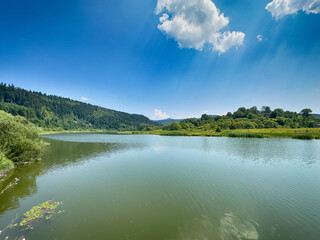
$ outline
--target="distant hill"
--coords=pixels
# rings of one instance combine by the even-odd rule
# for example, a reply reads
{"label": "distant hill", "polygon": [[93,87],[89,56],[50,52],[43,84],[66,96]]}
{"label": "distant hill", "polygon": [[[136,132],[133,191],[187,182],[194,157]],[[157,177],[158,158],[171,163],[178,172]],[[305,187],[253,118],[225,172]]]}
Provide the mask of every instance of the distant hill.
{"label": "distant hill", "polygon": [[52,128],[68,130],[77,129],[88,129],[125,130],[137,130],[141,124],[158,125],[157,123],[142,115],[134,114],[130,114],[93,105],[57,96],[44,94],[40,92],[29,91],[9,85],[0,82],[0,109],[12,114],[26,117],[31,122],[41,127],[48,128]]}
{"label": "distant hill", "polygon": [[320,114],[313,114],[316,118],[320,118]]}
{"label": "distant hill", "polygon": [[184,119],[173,119],[169,118],[167,119],[159,120],[155,120],[155,122],[161,125],[166,125],[170,124],[174,122],[178,122],[178,123],[182,121]]}

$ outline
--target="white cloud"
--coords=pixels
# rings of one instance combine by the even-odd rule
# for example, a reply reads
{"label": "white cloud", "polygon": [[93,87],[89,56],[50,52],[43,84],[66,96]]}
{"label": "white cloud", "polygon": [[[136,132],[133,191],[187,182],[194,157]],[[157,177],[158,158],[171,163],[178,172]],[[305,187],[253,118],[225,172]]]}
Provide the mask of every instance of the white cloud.
{"label": "white cloud", "polygon": [[163,119],[167,119],[171,117],[166,113],[164,112],[160,109],[154,109],[154,118],[158,120],[159,118],[159,120]]}
{"label": "white cloud", "polygon": [[259,34],[258,36],[257,34],[257,38],[260,43],[263,39],[263,36]]}
{"label": "white cloud", "polygon": [[178,42],[179,47],[184,48],[193,48],[197,50],[202,50],[205,44],[209,44],[212,48],[220,53],[223,53],[232,47],[242,45],[244,40],[245,35],[243,32],[233,31],[233,32],[221,30],[229,24],[229,18],[224,16],[211,0],[158,0],[156,10],[156,14],[162,14],[159,19],[158,29],[165,33],[168,37],[173,38]]}
{"label": "white cloud", "polygon": [[81,97],[81,100],[85,101],[89,101],[89,99],[85,97]]}
{"label": "white cloud", "polygon": [[316,14],[320,13],[320,0],[274,0],[266,6],[266,10],[270,12],[275,19],[279,19],[287,15],[295,14],[296,13],[301,10],[308,14],[312,13]]}

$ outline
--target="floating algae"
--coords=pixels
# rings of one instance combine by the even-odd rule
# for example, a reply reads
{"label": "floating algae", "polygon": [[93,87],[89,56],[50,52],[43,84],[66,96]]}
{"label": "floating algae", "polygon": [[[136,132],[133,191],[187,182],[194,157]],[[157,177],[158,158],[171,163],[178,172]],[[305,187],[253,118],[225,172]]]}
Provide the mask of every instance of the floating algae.
{"label": "floating algae", "polygon": [[33,207],[33,208],[25,213],[24,212],[24,217],[19,224],[19,226],[22,226],[27,228],[28,229],[33,229],[35,223],[40,219],[44,219],[48,220],[52,218],[55,214],[60,213],[63,211],[58,211],[57,213],[56,209],[63,203],[61,202],[57,202],[50,200],[43,203]]}

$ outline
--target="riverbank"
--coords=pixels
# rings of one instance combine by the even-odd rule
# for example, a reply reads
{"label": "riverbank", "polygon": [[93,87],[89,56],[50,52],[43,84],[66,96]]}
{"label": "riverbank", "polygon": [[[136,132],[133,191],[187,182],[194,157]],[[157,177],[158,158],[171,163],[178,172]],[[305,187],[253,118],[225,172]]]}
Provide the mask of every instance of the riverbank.
{"label": "riverbank", "polygon": [[111,131],[96,129],[87,129],[69,130],[60,130],[45,129],[41,129],[40,133],[39,134],[40,136],[44,135],[55,134],[59,134],[76,133],[94,133],[111,134],[118,134],[121,132],[117,131]]}
{"label": "riverbank", "polygon": [[219,137],[229,137],[252,138],[288,138],[308,140],[315,139],[320,139],[320,128],[297,128],[293,129],[279,128],[273,128],[271,129],[247,129],[227,130],[223,130],[220,132],[213,131],[193,130],[187,130],[171,131],[163,130],[159,129],[150,131],[116,131],[96,130],[92,129],[88,130],[63,130],[65,131],[57,130],[44,130],[40,132],[40,135],[55,134],[80,133],[91,133],[112,134],[135,135],[150,135],[173,136],[196,136]]}
{"label": "riverbank", "polygon": [[153,135],[174,136],[196,136],[219,137],[229,137],[252,138],[288,138],[308,140],[315,139],[320,139],[320,128],[301,128],[293,129],[277,128],[272,129],[251,129],[223,130],[220,132],[213,131],[193,130],[168,131],[163,130],[143,131],[125,132],[123,133],[130,134],[149,134]]}

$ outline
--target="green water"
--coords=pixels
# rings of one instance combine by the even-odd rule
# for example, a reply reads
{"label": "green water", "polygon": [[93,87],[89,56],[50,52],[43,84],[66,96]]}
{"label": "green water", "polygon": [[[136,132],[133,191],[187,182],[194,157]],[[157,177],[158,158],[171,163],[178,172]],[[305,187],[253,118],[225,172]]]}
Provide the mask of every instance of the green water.
{"label": "green water", "polygon": [[45,140],[50,143],[42,162],[17,168],[9,174],[8,182],[16,177],[20,178],[20,183],[0,196],[0,230],[4,228],[16,215],[20,220],[22,214],[36,205],[48,200],[63,201],[61,208],[64,212],[49,220],[39,220],[33,230],[11,229],[0,235],[0,240],[7,236],[11,239],[23,236],[28,240],[104,239],[117,240],[220,240],[249,239],[316,240],[320,239],[320,140],[307,141],[286,139],[249,139],[186,137],[136,136],[104,135],[100,134],[68,134],[46,136]]}

